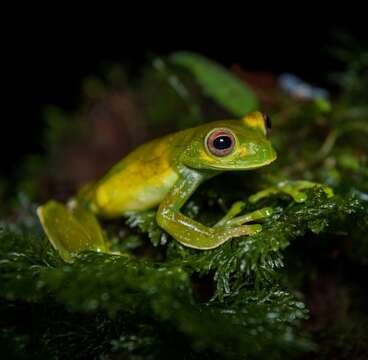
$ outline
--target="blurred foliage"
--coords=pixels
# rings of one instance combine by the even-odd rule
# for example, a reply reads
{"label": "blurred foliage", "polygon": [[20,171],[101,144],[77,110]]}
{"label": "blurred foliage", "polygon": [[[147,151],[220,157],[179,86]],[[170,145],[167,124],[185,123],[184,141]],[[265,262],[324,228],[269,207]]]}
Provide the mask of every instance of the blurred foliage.
{"label": "blurred foliage", "polygon": [[[364,358],[368,353],[366,329],[368,292],[365,285],[368,261],[368,106],[366,99],[368,84],[367,53],[363,51],[339,54],[346,63],[346,71],[331,78],[340,85],[330,100],[318,99],[304,101],[274,88],[257,87],[257,82],[241,83],[251,75],[238,69],[235,74],[196,54],[180,53],[156,59],[142,71],[139,81],[130,79],[120,66],[104,68],[100,75],[88,78],[82,84],[82,103],[79,109],[70,115],[52,106],[46,112],[45,157],[32,156],[23,164],[17,184],[18,196],[9,200],[8,215],[0,224],[0,345],[7,358],[40,359],[74,358],[125,359],[222,359],[307,357],[312,358]],[[258,103],[273,119],[272,141],[278,151],[278,160],[264,169],[220,176],[209,181],[197,190],[183,210],[188,215],[210,225],[216,223],[235,201],[244,201],[254,192],[282,180],[305,179],[329,184],[337,195],[329,199],[321,189],[309,189],[306,203],[297,204],[285,195],[275,196],[263,200],[257,206],[247,203],[245,212],[267,205],[274,208],[273,215],[264,221],[262,232],[252,236],[235,239],[212,251],[199,251],[183,247],[156,225],[153,210],[133,215],[126,220],[106,221],[103,226],[114,249],[124,251],[124,257],[84,252],[74,264],[64,264],[42,233],[35,215],[36,204],[48,198],[66,199],[83,183],[100,175],[123,154],[152,137],[219,118],[240,116],[242,111],[253,109]],[[9,185],[0,181],[0,194]],[[270,75],[268,83],[277,84],[276,79]]]}
{"label": "blurred foliage", "polygon": [[235,116],[242,117],[246,113],[258,109],[258,101],[252,90],[243,82],[239,79],[231,75],[226,69],[222,69],[221,66],[197,54],[182,52],[173,54],[170,58],[171,62],[188,69],[193,73],[196,79],[207,95],[213,98],[231,113]]}

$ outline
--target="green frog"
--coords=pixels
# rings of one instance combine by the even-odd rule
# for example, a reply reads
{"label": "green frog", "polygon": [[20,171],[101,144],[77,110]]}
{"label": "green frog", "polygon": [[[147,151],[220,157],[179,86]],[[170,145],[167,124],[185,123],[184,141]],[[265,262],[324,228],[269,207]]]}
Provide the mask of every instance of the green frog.
{"label": "green frog", "polygon": [[[50,201],[38,208],[37,212],[44,230],[50,241],[65,261],[72,261],[74,253],[87,250],[110,252],[108,244],[96,217],[114,218],[158,207],[156,217],[158,225],[184,246],[201,250],[214,249],[230,239],[259,232],[263,227],[253,222],[271,215],[272,209],[266,207],[240,217],[241,205],[235,204],[223,218],[212,227],[206,226],[182,214],[180,210],[199,185],[211,178],[224,172],[256,169],[272,163],[277,157],[268,137],[271,126],[269,117],[257,111],[248,114],[239,120],[226,120],[211,122],[162,137],[146,143],[138,147],[114,166],[99,180],[84,187],[76,197],[70,200],[66,206],[55,201]],[[292,183],[287,182],[256,194],[249,198],[252,203],[270,194],[281,191],[290,195],[297,201],[305,201],[305,194],[301,191],[316,184],[305,181]]]}

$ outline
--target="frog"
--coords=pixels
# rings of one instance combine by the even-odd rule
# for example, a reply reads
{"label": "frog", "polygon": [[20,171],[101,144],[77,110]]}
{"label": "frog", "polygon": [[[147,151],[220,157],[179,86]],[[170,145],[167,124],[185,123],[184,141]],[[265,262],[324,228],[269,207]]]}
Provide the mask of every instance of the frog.
{"label": "frog", "polygon": [[[214,226],[207,226],[183,214],[182,208],[199,186],[208,180],[225,172],[252,170],[267,166],[277,159],[277,154],[270,141],[271,120],[269,116],[259,111],[253,111],[239,119],[221,120],[206,123],[152,140],[139,146],[117,163],[99,180],[85,186],[65,205],[57,201],[51,200],[37,208],[38,218],[50,242],[64,260],[71,262],[76,254],[85,251],[112,253],[98,218],[113,219],[156,208],[156,219],[158,226],[184,246],[199,250],[208,250],[216,248],[231,239],[256,234],[262,230],[261,220],[272,214],[272,208],[265,207],[244,215],[239,215],[243,208],[243,202],[236,202],[225,215]],[[249,199],[254,203],[271,194],[282,192],[292,196],[298,202],[306,200],[302,189],[314,186],[313,182],[303,181],[294,186],[290,183],[270,188],[253,195]]]}

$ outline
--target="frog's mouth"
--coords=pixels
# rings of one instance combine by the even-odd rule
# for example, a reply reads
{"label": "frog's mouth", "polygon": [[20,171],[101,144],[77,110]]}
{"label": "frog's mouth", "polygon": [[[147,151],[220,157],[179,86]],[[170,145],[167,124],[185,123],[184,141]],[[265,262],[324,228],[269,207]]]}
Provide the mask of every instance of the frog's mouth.
{"label": "frog's mouth", "polygon": [[274,151],[271,156],[267,156],[267,158],[262,161],[261,159],[249,159],[249,161],[245,160],[245,161],[239,164],[233,162],[222,164],[210,164],[208,167],[214,170],[229,171],[235,171],[239,170],[240,171],[251,170],[259,168],[266,166],[270,164],[277,159],[277,155]]}
{"label": "frog's mouth", "polygon": [[214,170],[229,171],[241,171],[252,170],[266,166],[273,162],[275,160],[270,160],[262,163],[250,164],[249,164],[245,166],[235,166],[231,167],[223,166],[211,166],[210,168]]}

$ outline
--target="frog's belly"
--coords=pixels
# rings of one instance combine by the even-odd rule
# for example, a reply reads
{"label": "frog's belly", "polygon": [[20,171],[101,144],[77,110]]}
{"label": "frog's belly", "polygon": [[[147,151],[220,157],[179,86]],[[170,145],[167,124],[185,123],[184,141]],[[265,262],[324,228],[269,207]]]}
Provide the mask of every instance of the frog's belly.
{"label": "frog's belly", "polygon": [[169,168],[158,170],[159,168],[136,166],[128,166],[125,170],[109,177],[98,184],[95,190],[95,195],[94,204],[97,212],[103,216],[110,217],[116,217],[128,212],[146,210],[157,206],[171,189],[178,178],[178,174],[173,169]]}

